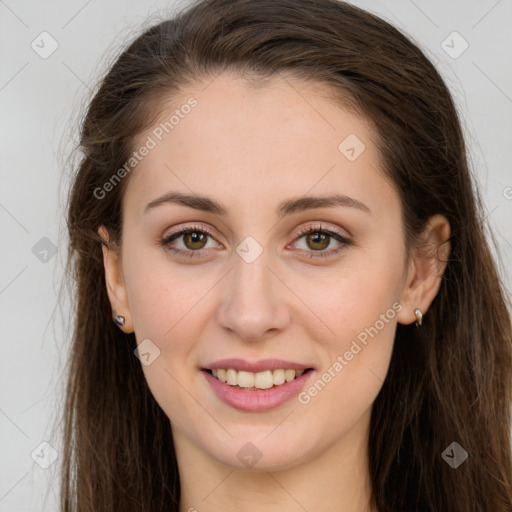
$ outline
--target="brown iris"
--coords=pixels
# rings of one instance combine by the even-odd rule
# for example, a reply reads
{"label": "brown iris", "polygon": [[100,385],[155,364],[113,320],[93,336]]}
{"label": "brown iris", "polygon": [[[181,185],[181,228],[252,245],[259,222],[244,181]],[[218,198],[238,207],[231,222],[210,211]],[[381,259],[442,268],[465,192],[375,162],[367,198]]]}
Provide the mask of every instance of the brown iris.
{"label": "brown iris", "polygon": [[[208,234],[192,231],[191,232],[182,234],[185,246],[190,249],[202,249],[206,242]],[[198,246],[194,244],[203,244]],[[190,240],[190,246],[188,241]]]}
{"label": "brown iris", "polygon": [[[312,243],[317,245],[317,247],[312,246],[311,249],[312,248],[316,250],[320,250],[324,249],[328,247],[329,243],[330,236],[328,235],[317,232],[313,233],[311,233],[305,236],[308,243],[308,245],[311,240],[313,242]],[[312,239],[317,239],[315,240]]]}

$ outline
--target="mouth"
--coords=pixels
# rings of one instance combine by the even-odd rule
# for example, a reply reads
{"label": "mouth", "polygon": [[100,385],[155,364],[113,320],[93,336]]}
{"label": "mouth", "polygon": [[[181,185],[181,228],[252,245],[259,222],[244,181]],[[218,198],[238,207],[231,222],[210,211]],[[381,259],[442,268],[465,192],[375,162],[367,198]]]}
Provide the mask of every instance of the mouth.
{"label": "mouth", "polygon": [[272,358],[257,361],[238,358],[229,358],[210,362],[199,368],[211,390],[221,401],[233,408],[247,412],[262,413],[283,406],[299,394],[309,381],[313,378],[316,371],[315,367],[295,361],[282,359]]}
{"label": "mouth", "polygon": [[238,371],[233,368],[215,368],[211,369],[205,368],[203,370],[219,381],[228,385],[233,388],[248,391],[253,391],[266,390],[279,387],[291,382],[299,378],[303,375],[313,370],[313,368],[298,369],[284,368],[269,369],[257,372],[244,371],[242,370]]}

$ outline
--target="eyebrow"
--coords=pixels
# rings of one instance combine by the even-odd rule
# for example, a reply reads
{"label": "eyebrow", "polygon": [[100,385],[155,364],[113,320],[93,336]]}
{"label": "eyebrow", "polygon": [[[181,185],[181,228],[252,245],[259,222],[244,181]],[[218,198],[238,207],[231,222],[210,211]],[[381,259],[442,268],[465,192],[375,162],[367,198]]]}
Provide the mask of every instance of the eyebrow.
{"label": "eyebrow", "polygon": [[[371,209],[363,203],[346,195],[338,194],[324,196],[308,196],[286,200],[279,203],[276,211],[279,219],[291,214],[312,209],[321,208],[330,208],[338,206],[356,208],[371,215]],[[229,216],[229,210],[213,199],[208,197],[177,192],[169,192],[154,200],[147,204],[144,211],[145,214],[152,209],[161,205],[168,204],[176,204],[198,210],[212,213],[224,217]]]}

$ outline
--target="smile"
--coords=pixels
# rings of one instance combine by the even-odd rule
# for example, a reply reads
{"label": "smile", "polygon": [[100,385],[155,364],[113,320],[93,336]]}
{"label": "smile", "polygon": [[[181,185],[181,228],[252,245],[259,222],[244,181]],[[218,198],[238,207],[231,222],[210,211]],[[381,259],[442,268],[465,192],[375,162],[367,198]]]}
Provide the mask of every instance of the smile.
{"label": "smile", "polygon": [[289,402],[301,392],[315,372],[313,368],[301,369],[288,369],[278,368],[253,372],[242,370],[237,371],[232,368],[221,368],[211,369],[203,368],[201,372],[209,385],[209,389],[213,392],[215,397],[225,404],[237,410],[249,412],[263,412],[276,408]]}

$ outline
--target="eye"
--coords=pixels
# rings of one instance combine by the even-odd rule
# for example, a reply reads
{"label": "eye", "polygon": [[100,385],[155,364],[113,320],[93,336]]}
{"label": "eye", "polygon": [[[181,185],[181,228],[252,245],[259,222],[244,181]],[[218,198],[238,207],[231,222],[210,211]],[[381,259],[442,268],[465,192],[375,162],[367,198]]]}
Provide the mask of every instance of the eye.
{"label": "eye", "polygon": [[[338,231],[323,228],[321,224],[317,226],[309,226],[301,230],[298,234],[297,242],[303,238],[305,239],[306,248],[305,250],[311,254],[307,254],[308,257],[327,257],[337,254],[345,248],[346,246],[351,244],[350,240]],[[339,248],[328,251],[323,250],[329,246],[333,238],[339,243]],[[312,248],[312,251],[308,251],[308,248]]]}
{"label": "eye", "polygon": [[[193,226],[184,228],[160,240],[160,245],[165,246],[166,249],[173,253],[183,256],[193,257],[202,255],[202,251],[206,246],[207,238],[209,237],[213,238],[212,233],[203,227]],[[181,249],[174,247],[170,243],[182,237],[185,249]]]}

